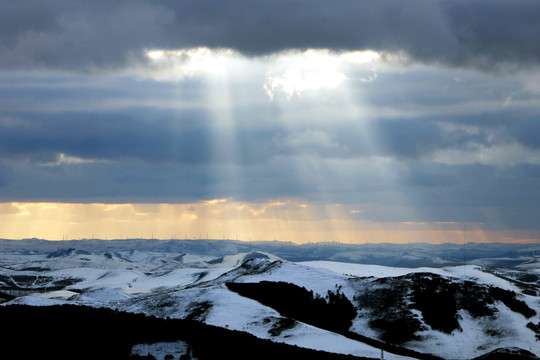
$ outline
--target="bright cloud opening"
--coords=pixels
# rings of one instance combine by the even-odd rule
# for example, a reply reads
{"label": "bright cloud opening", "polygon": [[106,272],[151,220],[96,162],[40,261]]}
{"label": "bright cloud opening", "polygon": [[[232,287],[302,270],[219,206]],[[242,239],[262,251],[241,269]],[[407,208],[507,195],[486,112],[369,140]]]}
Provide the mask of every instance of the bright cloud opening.
{"label": "bright cloud opening", "polygon": [[155,49],[146,51],[146,57],[148,58],[150,69],[140,70],[142,72],[158,81],[179,81],[189,77],[204,75],[214,75],[226,72],[232,61],[241,56],[233,50],[224,48],[212,49],[205,47],[198,47],[198,48],[171,50],[163,50]]}
{"label": "bright cloud opening", "polygon": [[275,67],[279,70],[270,70],[265,83],[264,87],[269,98],[273,101],[276,90],[281,90],[289,100],[295,95],[299,95],[306,90],[334,89],[345,81],[347,77],[339,68],[340,61],[339,57],[332,54],[327,50],[309,50],[299,53],[294,53],[284,54],[278,57]]}
{"label": "bright cloud opening", "polygon": [[[154,49],[146,51],[145,55],[149,61],[149,67],[137,70],[140,76],[148,76],[158,81],[180,81],[188,77],[203,76],[219,76],[227,73],[231,79],[254,77],[260,79],[263,89],[270,100],[274,100],[277,93],[282,93],[289,100],[309,90],[334,90],[343,84],[348,78],[346,74],[352,67],[364,67],[381,59],[381,55],[373,51],[335,52],[325,49],[310,49],[303,51],[289,51],[256,58],[248,58],[231,49],[223,48],[215,49],[203,47],[189,49],[169,50]],[[359,80],[363,82],[373,82],[378,75],[373,70]]]}
{"label": "bright cloud opening", "polygon": [[[275,56],[275,61],[267,74],[266,80],[264,84],[264,88],[270,100],[274,100],[275,96],[277,92],[283,92],[289,101],[295,96],[301,96],[302,93],[308,90],[331,90],[335,89],[344,83],[348,78],[345,73],[346,71],[345,65],[363,65],[377,60],[381,57],[378,53],[371,51],[363,51],[336,53],[330,51],[326,49],[310,49],[302,52],[294,51],[281,54]],[[368,82],[373,81],[376,77],[376,73],[364,78]]]}
{"label": "bright cloud opening", "polygon": [[358,64],[364,64],[372,62],[380,59],[381,55],[375,51],[367,50],[365,51],[357,51],[345,52],[340,54],[340,58],[344,61],[349,63]]}

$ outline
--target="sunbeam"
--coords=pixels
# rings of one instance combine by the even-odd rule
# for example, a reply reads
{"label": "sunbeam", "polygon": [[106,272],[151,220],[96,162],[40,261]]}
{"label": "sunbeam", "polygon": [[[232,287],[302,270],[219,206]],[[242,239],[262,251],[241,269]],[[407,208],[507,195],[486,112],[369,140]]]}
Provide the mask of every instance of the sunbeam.
{"label": "sunbeam", "polygon": [[[537,151],[504,134],[499,125],[483,129],[475,119],[468,123],[449,120],[444,116],[464,116],[482,104],[517,106],[519,95],[500,94],[504,101],[489,97],[476,102],[455,94],[451,104],[444,103],[449,88],[461,86],[465,74],[481,85],[489,75],[475,75],[471,72],[436,72],[432,65],[412,65],[406,54],[370,51],[341,51],[322,48],[292,49],[251,57],[229,48],[198,47],[178,49],[151,48],[106,84],[127,82],[133,102],[108,92],[103,111],[115,111],[129,115],[94,120],[96,131],[85,125],[83,136],[66,120],[60,108],[72,109],[75,100],[46,105],[56,129],[65,129],[82,143],[94,144],[92,152],[78,146],[69,138],[57,144],[58,133],[48,135],[41,145],[26,144],[28,151],[17,155],[26,162],[11,169],[19,180],[12,193],[21,193],[32,184],[32,177],[42,177],[41,187],[54,191],[60,187],[73,192],[60,199],[56,209],[21,202],[11,206],[18,214],[4,214],[10,221],[3,232],[12,235],[65,238],[68,233],[75,237],[203,237],[251,239],[286,239],[296,242],[334,241],[369,242],[460,241],[451,227],[440,228],[442,223],[484,224],[470,234],[475,241],[535,238],[492,231],[495,223],[512,227],[505,216],[515,210],[472,205],[459,215],[453,198],[459,182],[458,173],[470,176],[463,168],[477,162],[487,167],[538,164]],[[3,116],[0,121],[7,134],[27,128],[27,120]],[[433,104],[419,103],[418,99],[440,79],[448,85],[431,94]],[[67,75],[55,77],[60,92],[75,86],[65,81]],[[80,85],[88,91],[101,85],[97,80]],[[83,188],[95,189],[96,195],[77,196]],[[139,203],[155,206],[159,210],[142,212]],[[534,99],[521,99],[520,106],[534,106]],[[213,199],[225,199],[223,203],[202,206]],[[10,178],[0,170],[0,186]],[[35,86],[22,77],[21,88]],[[35,128],[35,134],[46,129],[41,121]],[[28,105],[20,102],[9,108],[18,110]],[[509,171],[490,172],[512,178]],[[499,156],[506,149],[514,149],[511,155]],[[84,218],[94,218],[93,230]],[[99,205],[102,200],[111,204],[106,209]],[[86,119],[87,115],[74,114],[75,118]],[[461,146],[448,145],[452,141],[465,144]],[[141,82],[149,88],[135,89]],[[8,169],[16,160],[5,161]],[[87,168],[92,170],[92,176],[84,175]],[[43,202],[55,197],[42,195]],[[41,155],[40,145],[49,150]],[[70,186],[57,185],[69,180]],[[109,216],[94,216],[96,211]],[[15,141],[6,137],[5,144]],[[12,198],[4,197],[8,205]]]}

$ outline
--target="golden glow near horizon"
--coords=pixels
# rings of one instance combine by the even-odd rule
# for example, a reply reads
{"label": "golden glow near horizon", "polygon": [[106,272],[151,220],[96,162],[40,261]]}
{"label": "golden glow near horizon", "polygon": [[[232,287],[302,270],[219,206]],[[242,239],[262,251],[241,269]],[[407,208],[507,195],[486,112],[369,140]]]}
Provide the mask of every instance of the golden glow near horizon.
{"label": "golden glow near horizon", "polygon": [[538,235],[516,231],[483,231],[481,224],[468,224],[466,235],[463,231],[463,224],[450,222],[431,222],[376,223],[352,218],[361,211],[348,205],[333,204],[329,207],[319,204],[308,204],[291,200],[262,203],[245,203],[223,198],[187,204],[82,204],[60,203],[0,203],[0,220],[4,225],[0,233],[1,238],[19,239],[36,237],[51,240],[66,240],[88,238],[113,239],[129,238],[182,239],[228,239],[248,241],[268,240],[291,241],[297,243],[321,242],[364,243],[389,242],[394,243],[426,242],[432,243],[495,242],[514,242],[529,243],[539,242]]}

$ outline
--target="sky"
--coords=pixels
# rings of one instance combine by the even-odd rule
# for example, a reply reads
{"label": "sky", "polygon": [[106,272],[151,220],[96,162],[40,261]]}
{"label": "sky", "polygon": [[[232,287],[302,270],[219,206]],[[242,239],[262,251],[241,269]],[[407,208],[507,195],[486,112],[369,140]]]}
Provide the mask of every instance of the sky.
{"label": "sky", "polygon": [[350,243],[379,242],[540,242],[540,3],[536,0],[419,0],[412,2],[393,0],[230,0],[217,2],[204,0],[98,0],[0,1],[0,237],[15,239],[33,237],[55,240],[87,238],[201,238],[306,242],[335,241]]}

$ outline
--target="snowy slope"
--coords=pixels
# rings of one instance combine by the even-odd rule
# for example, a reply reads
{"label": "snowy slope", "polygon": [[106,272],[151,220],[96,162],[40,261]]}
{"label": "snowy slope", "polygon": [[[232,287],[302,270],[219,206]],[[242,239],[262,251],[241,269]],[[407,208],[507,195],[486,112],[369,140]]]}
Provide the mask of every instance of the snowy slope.
{"label": "snowy slope", "polygon": [[481,283],[495,286],[514,291],[519,291],[519,288],[513,284],[490,273],[483,270],[478,266],[472,265],[438,268],[428,268],[424,267],[416,268],[404,268],[375,265],[369,265],[345,263],[325,261],[312,261],[308,262],[301,262],[297,264],[320,269],[324,269],[347,276],[384,278],[385,277],[394,277],[417,273],[430,273],[465,280],[469,280]]}
{"label": "snowy slope", "polygon": [[[235,281],[245,283],[256,283],[262,281],[283,281],[292,283],[322,295],[329,291],[334,291],[339,288],[349,299],[353,299],[359,290],[348,281],[352,277],[395,278],[410,274],[422,274],[429,273],[439,275],[445,280],[458,282],[469,281],[480,284],[487,284],[518,293],[519,300],[523,301],[540,315],[540,305],[537,296],[522,294],[519,287],[514,284],[474,266],[462,266],[438,269],[426,268],[415,269],[339,263],[333,262],[307,262],[305,263],[285,263],[267,272],[243,276]],[[497,311],[493,316],[474,319],[465,311],[460,311],[458,315],[461,331],[454,331],[449,334],[434,330],[424,324],[426,329],[417,333],[422,341],[411,341],[405,344],[409,348],[422,352],[430,353],[447,358],[469,359],[510,344],[530,351],[540,356],[540,344],[531,330],[525,326],[530,322],[539,323],[539,315],[529,318],[510,310],[505,304],[498,302],[495,305]],[[372,337],[378,333],[369,328],[369,323],[373,318],[364,318],[362,311],[352,326],[361,334]],[[485,333],[492,329],[497,329],[495,336]]]}
{"label": "snowy slope", "polygon": [[[365,306],[367,297],[400,289],[406,308],[413,304],[411,287],[418,281],[438,280],[443,286],[456,286],[461,289],[467,284],[473,284],[487,294],[491,286],[517,293],[516,299],[524,303],[537,314],[527,317],[497,300],[488,306],[495,312],[489,316],[473,316],[464,309],[457,308],[458,330],[444,332],[429,325],[421,310],[413,309],[409,313],[420,325],[413,339],[405,342],[399,346],[451,359],[470,359],[501,347],[519,347],[540,356],[540,343],[527,323],[540,324],[540,306],[538,292],[534,295],[535,283],[528,284],[528,292],[524,291],[519,282],[511,281],[472,265],[441,268],[402,268],[323,261],[295,262],[285,261],[265,252],[243,253],[216,258],[198,254],[192,254],[129,250],[117,252],[92,253],[69,249],[48,254],[0,254],[0,292],[18,296],[5,304],[25,304],[45,306],[63,303],[109,307],[135,313],[143,313],[160,317],[189,318],[226,328],[248,332],[258,337],[314,349],[340,353],[379,358],[380,349],[315,326],[285,318],[274,309],[229,290],[226,283],[256,284],[264,281],[289,283],[312,291],[317,296],[326,297],[329,291],[342,293],[357,309],[358,313],[350,330],[372,338],[380,337],[383,331],[371,325],[377,318],[377,305]],[[405,357],[385,352],[385,358],[401,360]],[[368,304],[376,300],[370,298]]]}

